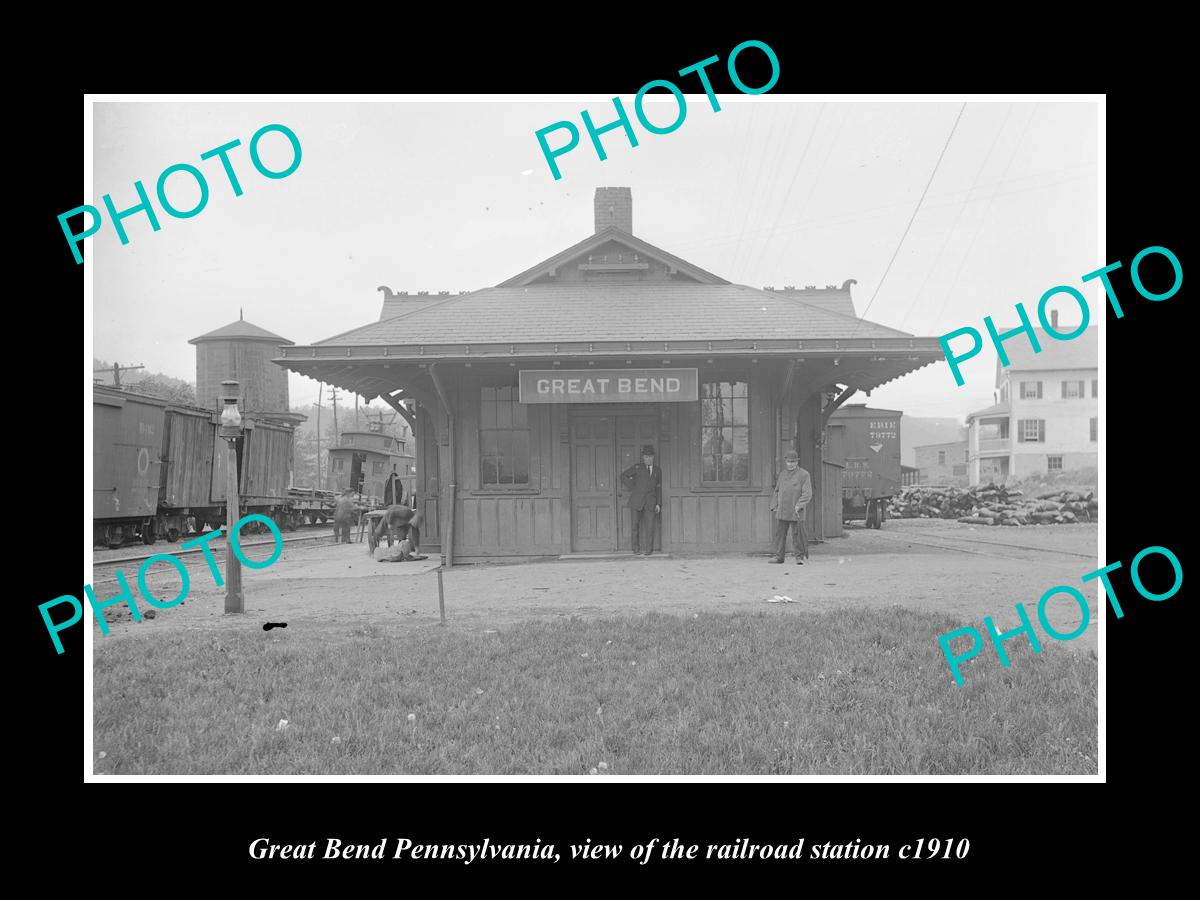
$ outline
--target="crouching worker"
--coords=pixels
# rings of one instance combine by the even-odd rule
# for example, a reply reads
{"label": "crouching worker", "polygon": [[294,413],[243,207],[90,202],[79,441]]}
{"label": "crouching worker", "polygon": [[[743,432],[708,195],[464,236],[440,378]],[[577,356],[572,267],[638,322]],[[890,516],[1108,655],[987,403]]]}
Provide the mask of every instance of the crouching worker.
{"label": "crouching worker", "polygon": [[390,548],[394,537],[400,541],[399,557],[393,561],[404,561],[418,557],[419,552],[421,513],[404,504],[397,504],[389,507],[380,521],[375,534],[375,544],[380,544],[386,535]]}

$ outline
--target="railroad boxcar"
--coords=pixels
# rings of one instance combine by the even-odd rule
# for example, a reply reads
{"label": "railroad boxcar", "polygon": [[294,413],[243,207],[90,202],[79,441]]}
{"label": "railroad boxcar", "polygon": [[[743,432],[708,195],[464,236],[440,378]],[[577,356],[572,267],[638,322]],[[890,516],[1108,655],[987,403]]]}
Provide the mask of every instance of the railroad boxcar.
{"label": "railroad boxcar", "polygon": [[[161,536],[173,541],[185,534],[224,524],[227,445],[218,435],[218,413],[128,391],[97,385],[93,387],[93,486],[95,543],[116,547],[133,537],[151,545]],[[256,420],[251,412],[244,419],[246,429],[239,458],[240,512],[269,515],[282,527],[291,527],[295,520],[288,494],[292,465],[293,429],[289,426]]]}
{"label": "railroad boxcar", "polygon": [[863,520],[867,527],[880,528],[886,519],[887,501],[900,491],[902,478],[900,432],[902,411],[868,407],[864,404],[846,404],[831,415],[827,425],[825,460],[843,464],[843,521]]}

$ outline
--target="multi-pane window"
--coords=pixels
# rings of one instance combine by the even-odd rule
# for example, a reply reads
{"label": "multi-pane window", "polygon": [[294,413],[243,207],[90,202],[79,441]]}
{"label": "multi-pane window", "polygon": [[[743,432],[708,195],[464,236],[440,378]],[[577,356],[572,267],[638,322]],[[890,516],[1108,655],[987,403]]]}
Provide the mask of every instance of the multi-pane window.
{"label": "multi-pane window", "polygon": [[336,472],[340,472],[344,471],[344,467],[345,459],[342,457],[336,457],[334,460],[334,465],[333,470]]}
{"label": "multi-pane window", "polygon": [[1090,442],[1097,442],[1098,438],[1098,418],[1093,416],[1090,420]]}
{"label": "multi-pane window", "polygon": [[1023,381],[1020,384],[1020,395],[1021,399],[1041,399],[1043,395],[1042,392],[1042,381],[1031,382]]}
{"label": "multi-pane window", "polygon": [[967,474],[967,464],[954,464],[952,471],[954,476],[962,476]]}
{"label": "multi-pane window", "polygon": [[481,481],[482,486],[503,486],[528,485],[530,481],[530,431],[527,420],[526,407],[519,402],[519,395],[517,386],[482,387],[480,439]]}
{"label": "multi-pane window", "polygon": [[938,451],[938,465],[946,465],[946,451]]}
{"label": "multi-pane window", "polygon": [[1045,420],[1037,419],[1026,419],[1018,421],[1018,438],[1020,442],[1044,442],[1045,438]]}
{"label": "multi-pane window", "polygon": [[748,382],[705,382],[700,389],[701,419],[701,466],[702,484],[749,483],[749,421]]}
{"label": "multi-pane window", "polygon": [[1063,467],[1063,456],[1047,456],[1047,471],[1061,471]]}
{"label": "multi-pane window", "polygon": [[383,461],[374,461],[372,464],[372,475],[378,475],[384,473],[384,465],[385,465]]}
{"label": "multi-pane window", "polygon": [[1082,380],[1077,381],[1064,381],[1061,383],[1062,387],[1062,399],[1079,398],[1084,398],[1085,382]]}

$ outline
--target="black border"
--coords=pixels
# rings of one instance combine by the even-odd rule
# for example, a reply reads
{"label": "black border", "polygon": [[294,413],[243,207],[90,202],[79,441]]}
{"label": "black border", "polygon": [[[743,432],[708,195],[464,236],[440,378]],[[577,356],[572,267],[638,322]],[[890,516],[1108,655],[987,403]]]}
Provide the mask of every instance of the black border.
{"label": "black border", "polygon": [[[65,633],[61,658],[48,645],[36,603],[77,589],[75,521],[57,513],[75,479],[54,466],[34,465],[34,495],[60,497],[38,522],[72,520],[65,540],[20,529],[22,561],[32,541],[34,557],[18,575],[26,666],[20,672],[21,724],[16,733],[34,744],[24,755],[40,788],[26,805],[36,842],[51,856],[69,851],[54,838],[81,828],[91,841],[111,842],[113,866],[137,865],[138,874],[185,874],[193,885],[232,875],[278,886],[300,874],[306,884],[379,877],[398,887],[414,885],[404,865],[250,863],[246,847],[256,836],[300,844],[334,835],[353,843],[417,833],[426,841],[466,843],[481,839],[567,843],[585,838],[626,844],[655,835],[700,844],[746,838],[774,843],[797,838],[902,842],[922,836],[968,837],[972,851],[964,864],[770,866],[777,873],[800,872],[799,885],[873,876],[886,884],[953,878],[956,885],[981,884],[980,875],[1017,883],[1023,856],[1098,864],[1091,850],[1118,824],[1105,818],[1096,786],[1006,783],[872,784],[503,784],[305,785],[137,786],[144,802],[80,793],[82,629]],[[509,33],[483,31],[473,48],[460,30],[400,38],[391,54],[377,53],[363,41],[326,54],[321,67],[292,66],[285,83],[243,79],[236,67],[201,67],[154,82],[155,91],[331,90],[331,75],[338,90],[633,93],[644,82],[754,37],[768,42],[780,56],[781,79],[773,91],[1010,91],[1016,68],[1057,61],[1056,78],[1034,84],[1046,71],[1027,71],[1023,90],[1103,91],[1110,77],[1089,77],[1082,67],[1087,53],[1105,53],[1077,32],[1060,56],[996,39],[981,46],[959,39],[922,43],[877,36],[859,46],[844,33],[821,37],[804,22],[767,28],[724,24],[705,37],[644,25],[634,13],[595,13],[585,26],[539,11],[515,16]],[[1128,281],[1128,261],[1146,245],[1169,246],[1187,268],[1183,235],[1185,143],[1178,135],[1179,104],[1167,85],[1107,94],[1107,254],[1097,265],[1120,259],[1127,267],[1114,278],[1126,311],[1122,320],[1107,312],[1109,372],[1103,411],[1110,469],[1104,509],[1108,532],[1107,560],[1125,562],[1149,544],[1171,547],[1186,568],[1189,432],[1175,398],[1186,400],[1184,292],[1158,304],[1135,297]],[[1108,781],[1124,788],[1182,774],[1176,732],[1186,721],[1184,658],[1176,637],[1186,640],[1185,591],[1160,604],[1135,597],[1125,570],[1113,577],[1126,614],[1120,621],[1108,612]],[[81,92],[67,87],[42,92],[24,113],[38,127],[34,177],[22,179],[38,266],[24,302],[38,343],[54,347],[68,308],[81,296],[82,272],[66,251],[55,215],[79,204]],[[508,876],[533,884],[554,876],[595,883],[599,866],[463,866],[458,862],[424,870],[437,884]],[[46,377],[16,385],[38,391],[40,411],[76,402],[80,367],[70,351],[37,367]],[[761,873],[762,865],[743,864],[616,869],[625,879],[701,877],[709,885]],[[143,78],[108,71],[93,81],[97,90],[144,90]],[[517,33],[527,15],[561,31],[555,38]],[[68,450],[67,472],[77,472],[78,454]],[[1035,43],[1048,52],[1057,45],[1044,34]],[[311,60],[308,41],[296,46]]]}

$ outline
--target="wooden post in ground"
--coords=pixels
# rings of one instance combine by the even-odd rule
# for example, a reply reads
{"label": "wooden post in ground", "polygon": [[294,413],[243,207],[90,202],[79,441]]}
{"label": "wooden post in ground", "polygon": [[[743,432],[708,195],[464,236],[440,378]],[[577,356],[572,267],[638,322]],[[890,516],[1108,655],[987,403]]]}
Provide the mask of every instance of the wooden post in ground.
{"label": "wooden post in ground", "polygon": [[438,577],[439,608],[440,616],[440,625],[445,627],[446,623],[444,600],[443,577],[443,571],[440,566],[437,571]]}

